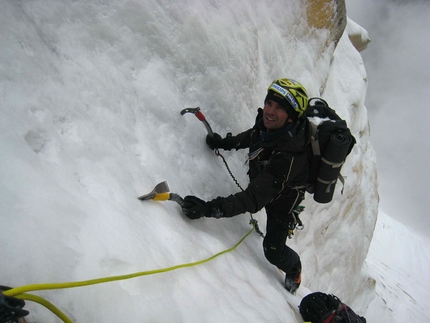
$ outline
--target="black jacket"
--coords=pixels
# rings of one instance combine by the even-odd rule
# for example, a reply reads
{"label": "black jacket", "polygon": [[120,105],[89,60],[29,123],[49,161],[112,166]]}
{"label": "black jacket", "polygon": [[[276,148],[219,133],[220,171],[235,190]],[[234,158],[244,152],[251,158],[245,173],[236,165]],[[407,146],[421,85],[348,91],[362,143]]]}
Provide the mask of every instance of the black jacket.
{"label": "black jacket", "polygon": [[254,213],[266,207],[266,212],[276,218],[284,217],[292,211],[303,199],[304,189],[308,179],[309,173],[308,157],[309,129],[308,119],[304,117],[300,118],[294,123],[289,123],[281,129],[268,132],[264,126],[262,118],[262,109],[260,109],[254,127],[233,137],[229,140],[230,144],[230,149],[234,148],[238,149],[249,148],[249,173],[250,183],[244,191],[224,198],[217,198],[221,205],[223,217],[229,217],[248,212]]}

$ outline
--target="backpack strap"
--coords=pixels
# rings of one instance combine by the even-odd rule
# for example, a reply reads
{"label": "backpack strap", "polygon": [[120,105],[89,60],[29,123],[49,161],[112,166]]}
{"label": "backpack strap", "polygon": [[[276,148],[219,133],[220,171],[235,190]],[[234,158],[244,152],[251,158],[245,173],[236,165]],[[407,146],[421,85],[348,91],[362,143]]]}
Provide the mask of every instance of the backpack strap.
{"label": "backpack strap", "polygon": [[[331,188],[331,185],[335,184],[337,182],[338,178],[339,180],[342,184],[341,194],[343,194],[345,186],[345,178],[340,172],[338,176],[335,180],[331,181],[326,181],[318,177],[317,176],[317,181],[318,181],[323,184],[329,185],[327,188],[327,193],[330,192]],[[339,165],[338,167],[342,166],[343,164],[343,163],[341,164],[332,164],[335,165]]]}
{"label": "backpack strap", "polygon": [[335,317],[336,315],[336,311],[332,311],[331,314],[321,323],[331,323]]}
{"label": "backpack strap", "polygon": [[338,178],[342,184],[342,187],[341,194],[343,194],[345,186],[345,177],[340,173],[339,172]]}
{"label": "backpack strap", "polygon": [[333,321],[340,312],[346,309],[346,305],[342,303],[341,303],[338,308],[337,310],[333,310],[329,316],[321,323],[328,323],[335,322]]}
{"label": "backpack strap", "polygon": [[311,122],[309,122],[310,126],[311,144],[314,156],[321,156],[321,152],[317,135],[317,129],[318,131],[317,125]]}

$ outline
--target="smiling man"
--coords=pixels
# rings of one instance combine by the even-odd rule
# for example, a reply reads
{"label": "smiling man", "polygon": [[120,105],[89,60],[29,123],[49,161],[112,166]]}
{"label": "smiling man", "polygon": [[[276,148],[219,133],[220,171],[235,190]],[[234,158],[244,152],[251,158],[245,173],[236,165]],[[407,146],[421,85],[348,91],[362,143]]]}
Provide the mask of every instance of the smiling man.
{"label": "smiling man", "polygon": [[227,150],[249,148],[249,173],[250,183],[244,191],[225,197],[218,197],[212,201],[206,202],[194,196],[185,196],[184,215],[191,219],[197,219],[203,217],[226,218],[248,212],[255,213],[264,207],[267,215],[266,233],[263,243],[264,255],[269,262],[285,272],[285,289],[294,294],[300,285],[302,267],[299,255],[285,244],[288,237],[297,226],[296,209],[304,198],[305,188],[309,175],[308,152],[309,124],[307,118],[302,116],[308,105],[308,98],[306,90],[300,83],[294,80],[284,78],[275,81],[270,85],[264,103],[264,109],[259,109],[255,125],[250,129],[235,136],[229,134],[224,138],[217,134],[207,136],[206,142],[213,149],[221,148]]}

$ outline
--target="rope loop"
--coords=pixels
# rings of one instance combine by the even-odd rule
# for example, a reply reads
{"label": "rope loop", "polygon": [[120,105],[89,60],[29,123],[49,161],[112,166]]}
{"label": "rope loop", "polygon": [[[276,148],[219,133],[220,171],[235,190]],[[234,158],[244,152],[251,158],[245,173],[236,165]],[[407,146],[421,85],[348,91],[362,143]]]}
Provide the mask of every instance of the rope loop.
{"label": "rope loop", "polygon": [[[231,177],[242,192],[244,191],[244,190],[239,183],[233,174],[224,156],[220,153],[218,149],[215,149],[214,151],[216,155],[220,157],[222,160],[227,170]],[[251,217],[250,221],[250,225],[252,225],[257,233],[263,238],[264,238],[264,234],[262,232],[259,228],[258,222],[257,220],[253,218],[252,213],[250,213],[250,217]]]}
{"label": "rope loop", "polygon": [[[10,307],[11,303],[10,301],[19,302],[24,299],[36,302],[44,306],[50,310],[65,323],[74,323],[68,317],[52,304],[41,297],[26,293],[30,291],[43,290],[62,289],[80,287],[128,279],[134,278],[146,275],[150,275],[167,272],[183,268],[195,266],[206,263],[222,255],[234,250],[254,231],[255,227],[254,227],[240,239],[238,243],[232,247],[203,260],[190,263],[183,264],[161,269],[140,272],[124,275],[107,277],[83,281],[58,283],[36,284],[12,288],[11,288],[0,293],[0,297],[3,303],[4,298],[10,302],[4,303]],[[13,307],[14,311],[21,310],[23,303],[19,303],[18,305]],[[3,316],[0,316],[0,323],[7,322],[2,320]],[[25,312],[29,313],[22,309],[22,315]]]}
{"label": "rope loop", "polygon": [[236,184],[240,189],[241,191],[245,191],[244,190],[239,183],[233,174],[224,156],[216,149],[215,152],[215,154],[221,158],[228,172]]}

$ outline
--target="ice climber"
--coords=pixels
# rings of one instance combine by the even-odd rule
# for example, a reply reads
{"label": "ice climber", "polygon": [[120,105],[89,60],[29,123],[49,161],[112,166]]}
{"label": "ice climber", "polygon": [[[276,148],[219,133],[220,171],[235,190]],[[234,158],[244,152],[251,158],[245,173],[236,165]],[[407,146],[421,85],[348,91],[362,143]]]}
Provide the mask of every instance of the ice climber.
{"label": "ice climber", "polygon": [[248,173],[250,182],[246,189],[238,193],[225,197],[219,197],[207,202],[195,196],[185,196],[183,211],[186,216],[191,219],[198,219],[202,217],[223,218],[231,217],[248,212],[255,213],[264,207],[267,215],[266,233],[263,242],[264,253],[267,260],[285,273],[285,289],[294,294],[300,285],[302,265],[299,255],[292,249],[285,245],[290,229],[295,227],[295,218],[293,212],[304,198],[305,188],[309,174],[307,142],[308,134],[308,119],[302,115],[308,105],[308,97],[306,89],[297,81],[290,79],[283,78],[274,81],[269,87],[264,103],[264,109],[259,108],[255,124],[252,128],[235,136],[228,134],[224,139],[218,133],[206,136],[206,141],[211,149],[222,149],[227,150],[249,148],[249,169]]}

